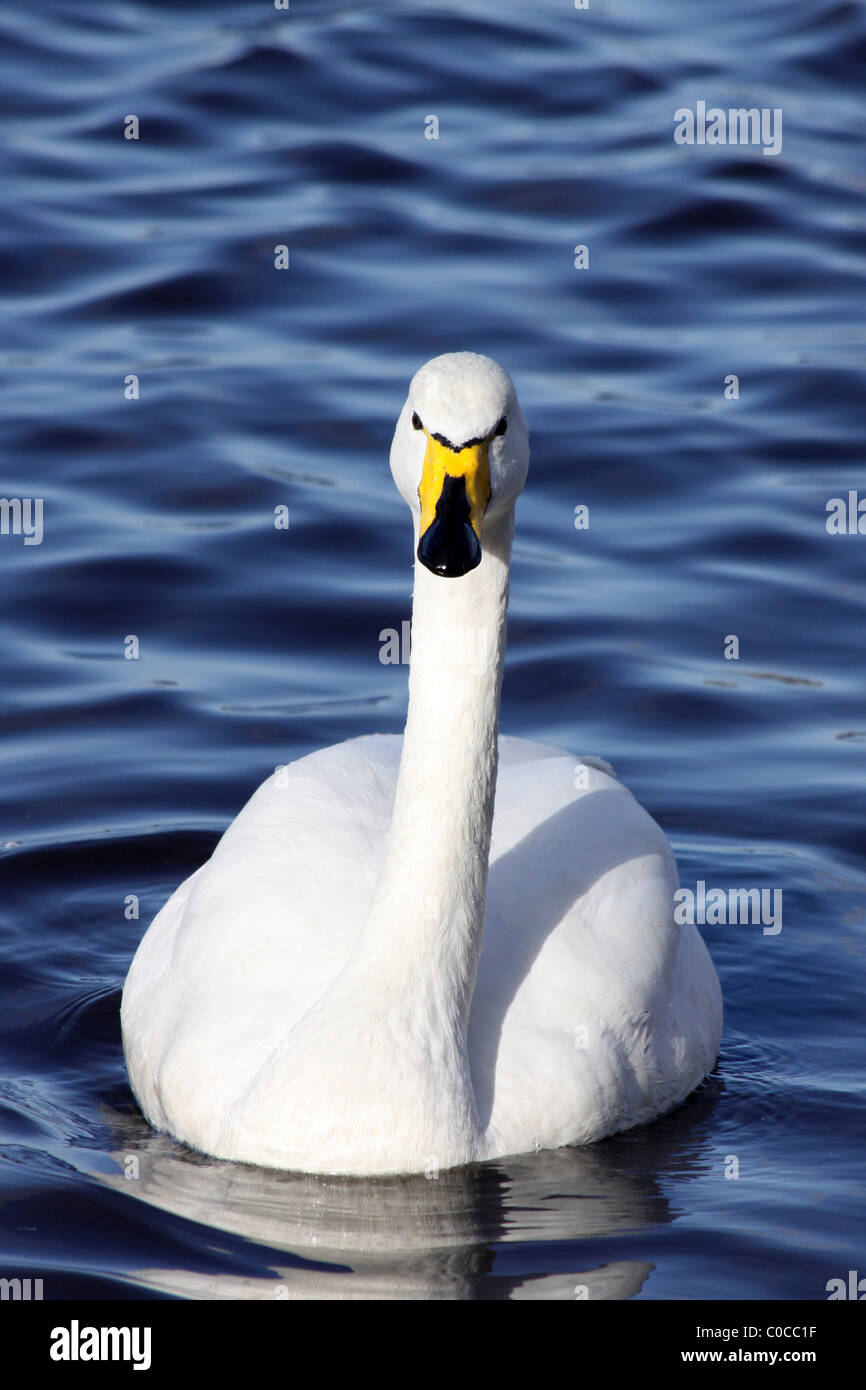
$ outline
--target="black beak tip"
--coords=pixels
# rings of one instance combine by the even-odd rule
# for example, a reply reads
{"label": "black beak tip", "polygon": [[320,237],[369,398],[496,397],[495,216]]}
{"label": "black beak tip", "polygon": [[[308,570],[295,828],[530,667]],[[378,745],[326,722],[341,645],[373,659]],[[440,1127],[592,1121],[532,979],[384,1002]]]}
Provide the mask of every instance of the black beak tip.
{"label": "black beak tip", "polygon": [[451,578],[461,577],[478,566],[482,557],[481,546],[471,526],[466,522],[457,529],[436,519],[428,528],[418,545],[417,558],[430,572],[440,577]]}

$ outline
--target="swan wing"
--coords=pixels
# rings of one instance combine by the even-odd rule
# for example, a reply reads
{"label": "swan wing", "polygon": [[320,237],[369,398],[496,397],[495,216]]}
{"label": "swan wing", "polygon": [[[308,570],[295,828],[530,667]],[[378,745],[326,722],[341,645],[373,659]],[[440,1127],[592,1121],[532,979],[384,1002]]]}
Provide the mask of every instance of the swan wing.
{"label": "swan wing", "polygon": [[203,1148],[222,1114],[244,1093],[291,1028],[316,1001],[343,966],[363,926],[385,848],[402,740],[400,736],[380,735],[360,738],[312,753],[277,771],[260,786],[227,830],[208,861],[178,888],[155,918],[138,948],[123,991],[122,1020],[127,1065],[135,1095],[151,1123]]}
{"label": "swan wing", "polygon": [[722,1013],[719,985],[710,957],[696,928],[673,921],[676,866],[666,837],[629,791],[592,760],[580,760],[537,745],[535,758],[524,744],[520,759],[504,757],[497,792],[484,938],[469,1029],[470,1058],[480,1122],[486,1129],[489,1149],[499,1155],[593,1140],[649,1119],[683,1099],[711,1069],[718,1053]]}

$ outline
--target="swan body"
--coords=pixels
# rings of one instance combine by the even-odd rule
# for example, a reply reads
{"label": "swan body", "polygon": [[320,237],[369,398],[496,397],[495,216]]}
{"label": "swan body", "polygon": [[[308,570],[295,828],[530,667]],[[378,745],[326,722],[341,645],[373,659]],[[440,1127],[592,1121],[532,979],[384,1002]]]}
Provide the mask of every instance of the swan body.
{"label": "swan body", "polygon": [[417,548],[409,709],[405,734],[364,736],[311,754],[275,773],[257,790],[204,865],[170,897],[139,945],[123,991],[122,1024],[129,1080],[151,1124],[211,1155],[285,1169],[352,1174],[435,1171],[479,1160],[592,1141],[650,1119],[681,1101],[713,1068],[720,1041],[722,1006],[716,972],[696,927],[674,923],[675,862],[662,831],[602,762],[497,733],[513,511],[529,462],[526,431],[510,379],[491,359],[463,352],[432,360],[414,377],[391,447],[392,472],[413,513]]}

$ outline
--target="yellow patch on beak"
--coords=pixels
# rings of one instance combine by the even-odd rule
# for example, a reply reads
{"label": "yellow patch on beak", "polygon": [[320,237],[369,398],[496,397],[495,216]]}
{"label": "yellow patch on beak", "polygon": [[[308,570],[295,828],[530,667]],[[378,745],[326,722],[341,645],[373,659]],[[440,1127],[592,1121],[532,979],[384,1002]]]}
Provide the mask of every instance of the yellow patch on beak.
{"label": "yellow patch on beak", "polygon": [[421,481],[418,491],[421,508],[419,539],[424,535],[436,516],[436,509],[447,477],[464,478],[467,498],[470,509],[470,524],[480,542],[483,515],[491,496],[487,440],[475,442],[456,452],[428,434]]}

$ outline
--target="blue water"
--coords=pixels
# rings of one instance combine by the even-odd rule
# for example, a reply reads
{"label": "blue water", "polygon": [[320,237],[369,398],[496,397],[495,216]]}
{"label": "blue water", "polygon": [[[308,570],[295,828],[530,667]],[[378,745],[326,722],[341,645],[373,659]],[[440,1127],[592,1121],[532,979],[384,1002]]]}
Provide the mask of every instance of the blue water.
{"label": "blue water", "polygon": [[[4,772],[0,786],[0,1185],[4,1223],[0,1273],[43,1277],[46,1297],[520,1297],[824,1299],[827,1280],[863,1268],[864,1179],[864,536],[827,534],[827,500],[866,485],[863,442],[866,8],[834,0],[592,2],[391,4],[139,3],[53,2],[0,9],[2,120],[7,167],[1,237],[3,497],[44,499],[43,543],[1,534]],[[386,466],[390,436],[410,375],[428,356],[463,347],[491,353],[514,377],[532,433],[532,471],[518,513],[502,729],[607,758],[672,838],[684,886],[780,890],[783,926],[705,924],[727,1005],[724,1045],[715,1075],[675,1114],[587,1150],[544,1153],[431,1179],[348,1183],[282,1175],[206,1160],[148,1129],[127,1088],[117,1016],[123,978],[146,923],[275,765],[355,734],[402,729],[407,668],[379,662],[380,633],[410,616],[411,528]],[[674,110],[696,104],[782,108],[783,151],[674,144]],[[289,247],[290,269],[274,269],[274,246]],[[124,139],[126,116],[139,116],[139,140]],[[575,270],[575,245],[589,247],[589,269]],[[277,506],[289,507],[289,531],[273,528]],[[123,398],[128,375],[139,377],[140,399]]]}

